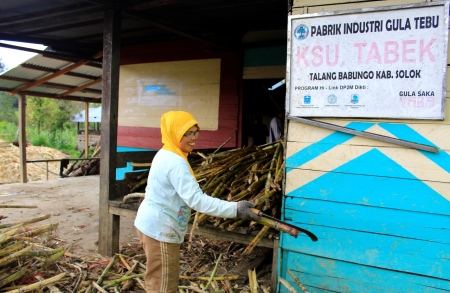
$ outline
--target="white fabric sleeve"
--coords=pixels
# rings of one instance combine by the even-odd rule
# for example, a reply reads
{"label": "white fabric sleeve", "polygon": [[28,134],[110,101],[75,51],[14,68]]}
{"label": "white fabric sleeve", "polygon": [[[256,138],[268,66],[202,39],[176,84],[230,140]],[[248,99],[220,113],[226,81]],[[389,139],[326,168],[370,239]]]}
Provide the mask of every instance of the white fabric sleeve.
{"label": "white fabric sleeve", "polygon": [[237,214],[237,202],[230,202],[209,196],[203,192],[194,177],[190,172],[189,164],[181,159],[181,162],[173,167],[168,174],[169,178],[168,178],[178,194],[182,199],[190,208],[202,213],[217,217],[230,218],[235,218]]}

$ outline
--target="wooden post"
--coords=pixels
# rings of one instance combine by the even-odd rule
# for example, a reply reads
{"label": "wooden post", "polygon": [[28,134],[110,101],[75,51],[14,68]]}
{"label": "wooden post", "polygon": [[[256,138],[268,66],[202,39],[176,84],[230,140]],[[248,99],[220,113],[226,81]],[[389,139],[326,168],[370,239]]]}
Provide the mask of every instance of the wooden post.
{"label": "wooden post", "polygon": [[89,156],[89,118],[89,104],[87,101],[85,104],[85,158],[88,158]]}
{"label": "wooden post", "polygon": [[100,179],[99,222],[99,231],[98,252],[103,255],[111,256],[115,253],[119,251],[119,239],[120,217],[109,213],[109,200],[117,197],[116,192],[116,167],[118,112],[118,92],[120,61],[120,32],[121,28],[120,17],[120,11],[113,8],[105,10],[103,40],[103,76],[102,99],[102,118],[101,131],[102,135],[100,160],[101,164]]}
{"label": "wooden post", "polygon": [[273,248],[272,267],[271,283],[271,287],[270,292],[273,293],[277,292],[278,282],[278,273],[279,275],[278,268],[278,263],[279,243],[280,239],[274,239]]}
{"label": "wooden post", "polygon": [[21,182],[23,183],[27,183],[27,176],[26,153],[26,96],[21,94],[19,98],[19,138],[20,160],[20,170]]}

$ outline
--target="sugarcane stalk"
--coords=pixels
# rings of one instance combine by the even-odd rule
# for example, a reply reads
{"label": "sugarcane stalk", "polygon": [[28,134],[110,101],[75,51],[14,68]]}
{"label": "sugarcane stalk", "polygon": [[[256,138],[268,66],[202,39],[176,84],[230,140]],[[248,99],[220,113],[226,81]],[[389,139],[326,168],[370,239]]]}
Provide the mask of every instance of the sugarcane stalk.
{"label": "sugarcane stalk", "polygon": [[67,273],[68,272],[64,272],[55,276],[26,286],[24,286],[19,289],[8,291],[5,293],[19,293],[30,292],[34,290],[40,289],[44,287],[57,282],[61,280]]}
{"label": "sugarcane stalk", "polygon": [[[191,280],[196,280],[207,281],[212,277],[208,276],[190,276],[180,275],[179,277],[180,279]],[[239,279],[239,275],[233,275],[229,276],[215,276],[214,275],[213,280],[218,281],[237,280]]]}
{"label": "sugarcane stalk", "polygon": [[288,269],[287,272],[294,280],[299,287],[301,288],[304,293],[309,293],[309,291],[307,289],[293,273]]}
{"label": "sugarcane stalk", "polygon": [[257,204],[261,204],[266,202],[265,201],[270,199],[273,195],[277,193],[277,190],[271,190],[270,192],[266,193],[265,192],[261,194],[261,196],[252,200],[255,200],[253,201],[257,200]]}
{"label": "sugarcane stalk", "polygon": [[271,227],[265,226],[263,226],[263,227],[255,237],[249,244],[246,248],[242,253],[242,255],[250,254],[257,245],[257,244],[261,239],[262,237],[266,235],[266,234],[270,228]]}
{"label": "sugarcane stalk", "polygon": [[103,288],[106,289],[110,287],[114,286],[123,282],[129,280],[142,277],[145,275],[143,274],[135,274],[133,275],[127,275],[123,276],[120,278],[113,280],[109,282],[105,285],[104,284]]}
{"label": "sugarcane stalk", "polygon": [[283,162],[280,167],[277,171],[276,173],[275,180],[273,181],[277,182],[280,182],[282,180],[283,176],[284,166],[284,162]]}
{"label": "sugarcane stalk", "polygon": [[220,261],[222,257],[222,254],[220,254],[216,262],[216,264],[212,272],[209,280],[208,281],[208,282],[205,287],[205,290],[207,290],[211,283],[217,271],[217,268]]}
{"label": "sugarcane stalk", "polygon": [[0,256],[7,255],[19,250],[23,247],[24,241],[17,241],[19,242],[15,242],[4,248],[0,250]]}
{"label": "sugarcane stalk", "polygon": [[225,280],[224,281],[226,286],[228,290],[228,293],[234,293],[233,287],[232,286],[229,280],[227,279]]}
{"label": "sugarcane stalk", "polygon": [[8,227],[16,226],[22,226],[28,224],[34,223],[50,218],[51,216],[50,214],[46,214],[46,215],[28,220],[27,221],[4,224],[0,224],[0,229]]}
{"label": "sugarcane stalk", "polygon": [[147,183],[148,178],[143,178],[145,179],[142,179],[137,183],[130,189],[130,192],[134,192],[140,188],[142,186],[146,185]]}
{"label": "sugarcane stalk", "polygon": [[254,221],[262,225],[264,225],[277,230],[280,231],[287,233],[292,236],[297,237],[300,232],[299,230],[293,227],[277,221],[264,217],[260,217],[260,219]]}
{"label": "sugarcane stalk", "polygon": [[[126,266],[128,269],[124,276],[128,276],[132,274],[136,268],[138,264],[136,262],[131,268],[127,263]],[[125,280],[122,285],[121,290],[126,290],[130,288],[133,282],[130,280]],[[125,264],[126,262],[124,263],[123,261],[121,262]],[[143,289],[145,290],[145,286]],[[138,277],[137,279],[139,280]],[[120,258],[120,255],[119,256]],[[121,259],[122,261],[122,258]]]}
{"label": "sugarcane stalk", "polygon": [[62,248],[56,248],[58,249],[48,250],[39,250],[28,251],[23,255],[28,256],[34,256],[32,257],[39,256],[50,256],[55,254],[59,252],[64,252],[64,249]]}
{"label": "sugarcane stalk", "polygon": [[227,231],[232,231],[236,229],[236,228],[240,226],[245,222],[246,222],[246,220],[240,219],[236,221],[231,225],[227,228]]}
{"label": "sugarcane stalk", "polygon": [[278,161],[278,158],[280,154],[281,150],[281,144],[277,144],[277,146],[274,154],[271,161],[270,168],[271,169],[277,168],[276,167]]}
{"label": "sugarcane stalk", "polygon": [[214,154],[216,154],[226,143],[232,139],[232,137],[229,137],[226,141],[221,144],[213,153]]}
{"label": "sugarcane stalk", "polygon": [[48,293],[62,293],[57,287],[52,285],[51,285],[46,286],[50,289],[50,292]]}
{"label": "sugarcane stalk", "polygon": [[128,193],[125,197],[124,195],[123,202],[126,203],[127,203],[134,199],[139,198],[137,199],[141,199],[145,198],[145,193],[139,193],[133,192],[129,194]]}
{"label": "sugarcane stalk", "polygon": [[216,223],[214,225],[215,227],[219,227],[221,230],[225,230],[226,226],[235,221],[235,219],[228,219],[224,220],[220,218],[217,218]]}
{"label": "sugarcane stalk", "polygon": [[72,264],[67,262],[67,263],[64,264],[67,265],[78,270],[78,277],[73,286],[73,292],[78,292],[77,290],[79,286],[82,281],[86,276],[86,274],[83,274],[83,272],[81,268],[77,265]]}
{"label": "sugarcane stalk", "polygon": [[124,255],[122,254],[116,254],[119,258],[119,259],[123,265],[127,268],[128,272],[131,268],[131,267],[125,259]]}
{"label": "sugarcane stalk", "polygon": [[19,257],[23,255],[28,251],[32,249],[32,247],[30,246],[28,246],[24,248],[3,258],[1,259],[0,260],[0,266],[4,266],[14,261]]}
{"label": "sugarcane stalk", "polygon": [[246,196],[251,193],[250,192],[248,189],[246,189],[240,192],[236,195],[232,197],[229,201],[236,202],[241,200]]}
{"label": "sugarcane stalk", "polygon": [[37,208],[37,206],[35,205],[0,205],[0,208]]}
{"label": "sugarcane stalk", "polygon": [[49,257],[51,258],[47,259],[39,264],[40,265],[37,265],[41,267],[46,265],[50,262],[53,262],[57,260],[63,256],[64,256],[65,252],[64,250],[59,252],[58,252],[55,254]]}
{"label": "sugarcane stalk", "polygon": [[16,227],[8,230],[0,234],[0,244],[2,244],[10,239],[11,235],[13,235],[17,233],[22,233],[26,231],[30,231],[32,228],[24,226],[22,227]]}
{"label": "sugarcane stalk", "polygon": [[189,236],[188,245],[188,251],[191,251],[192,247],[192,241],[194,233],[194,230],[198,229],[198,225],[200,216],[200,213],[198,212],[196,212],[194,218],[193,224],[192,224]]}
{"label": "sugarcane stalk", "polygon": [[289,292],[293,293],[297,293],[297,292],[288,281],[284,279],[280,276],[278,276],[278,278],[281,284],[282,284],[286,287]]}
{"label": "sugarcane stalk", "polygon": [[204,293],[209,293],[197,287],[191,286],[178,286],[179,290],[180,288],[183,289],[189,289],[195,291],[193,292]]}
{"label": "sugarcane stalk", "polygon": [[249,284],[250,292],[253,293],[258,293],[258,283],[256,278],[256,274],[255,270],[250,270],[250,269],[248,270]]}
{"label": "sugarcane stalk", "polygon": [[0,281],[0,287],[4,287],[3,286],[16,280],[21,278],[26,272],[28,270],[28,266],[24,267],[21,268],[21,269],[9,276],[1,280]]}
{"label": "sugarcane stalk", "polygon": [[28,230],[22,233],[15,235],[10,236],[2,239],[1,241],[0,239],[0,243],[5,243],[3,242],[13,239],[11,240],[15,240],[15,237],[31,236],[35,236],[40,234],[42,233],[49,232],[54,230],[58,227],[59,223],[55,223],[57,224],[52,224],[44,225],[40,227],[34,228],[28,228]]}
{"label": "sugarcane stalk", "polygon": [[251,184],[247,189],[252,193],[256,191],[263,183],[264,185],[264,183],[266,179],[270,174],[270,172],[267,174],[265,174],[262,176],[256,181]]}
{"label": "sugarcane stalk", "polygon": [[98,279],[96,283],[95,281],[96,284],[101,285],[103,281],[104,277],[105,277],[109,270],[112,266],[115,260],[116,255],[114,255],[102,273]]}
{"label": "sugarcane stalk", "polygon": [[100,292],[103,293],[108,293],[108,291],[104,290],[100,285],[93,281],[92,282],[92,286]]}

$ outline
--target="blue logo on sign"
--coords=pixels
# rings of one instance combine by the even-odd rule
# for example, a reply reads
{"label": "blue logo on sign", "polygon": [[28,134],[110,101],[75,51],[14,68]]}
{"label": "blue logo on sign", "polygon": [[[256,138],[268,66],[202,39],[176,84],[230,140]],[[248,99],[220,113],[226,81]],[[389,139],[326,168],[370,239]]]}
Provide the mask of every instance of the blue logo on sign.
{"label": "blue logo on sign", "polygon": [[357,94],[353,94],[351,97],[351,102],[352,104],[356,104],[359,103],[359,96]]}
{"label": "blue logo on sign", "polygon": [[307,38],[309,34],[309,30],[308,26],[307,26],[303,24],[300,24],[295,28],[294,33],[295,38],[299,40],[303,40]]}
{"label": "blue logo on sign", "polygon": [[335,104],[337,100],[337,97],[333,94],[332,94],[328,96],[327,99],[329,104]]}
{"label": "blue logo on sign", "polygon": [[310,104],[311,102],[311,96],[309,95],[305,95],[304,98],[304,104]]}

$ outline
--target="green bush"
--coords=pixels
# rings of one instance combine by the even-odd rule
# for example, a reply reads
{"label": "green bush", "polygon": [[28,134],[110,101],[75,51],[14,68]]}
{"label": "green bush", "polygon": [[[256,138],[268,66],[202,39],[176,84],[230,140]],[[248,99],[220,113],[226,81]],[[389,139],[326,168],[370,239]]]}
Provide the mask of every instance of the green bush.
{"label": "green bush", "polygon": [[5,121],[1,121],[0,124],[0,139],[8,141],[11,141],[18,140],[18,126],[12,123]]}

